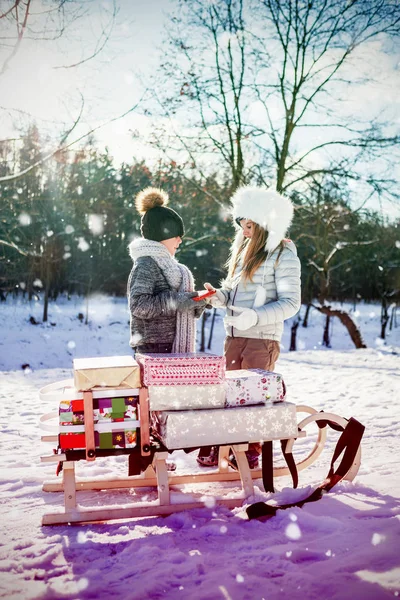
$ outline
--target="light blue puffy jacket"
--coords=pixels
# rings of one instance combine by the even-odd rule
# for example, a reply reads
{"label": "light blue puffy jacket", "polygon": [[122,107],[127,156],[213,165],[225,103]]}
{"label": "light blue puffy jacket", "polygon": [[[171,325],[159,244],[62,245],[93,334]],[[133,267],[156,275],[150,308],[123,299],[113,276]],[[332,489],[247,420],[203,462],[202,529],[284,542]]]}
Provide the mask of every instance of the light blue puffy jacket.
{"label": "light blue puffy jacket", "polygon": [[214,306],[226,306],[227,314],[237,316],[228,308],[232,305],[254,309],[258,316],[258,323],[249,329],[243,331],[225,324],[225,331],[227,336],[234,337],[259,338],[280,341],[282,336],[284,320],[291,318],[299,311],[301,304],[301,268],[295,244],[289,240],[284,240],[282,250],[279,255],[280,247],[276,248],[266,259],[254,273],[252,282],[247,279],[245,283],[240,277],[241,265],[238,266],[231,280],[233,284],[230,290],[229,282],[225,282],[219,291],[223,294],[224,300],[219,302],[213,302]]}

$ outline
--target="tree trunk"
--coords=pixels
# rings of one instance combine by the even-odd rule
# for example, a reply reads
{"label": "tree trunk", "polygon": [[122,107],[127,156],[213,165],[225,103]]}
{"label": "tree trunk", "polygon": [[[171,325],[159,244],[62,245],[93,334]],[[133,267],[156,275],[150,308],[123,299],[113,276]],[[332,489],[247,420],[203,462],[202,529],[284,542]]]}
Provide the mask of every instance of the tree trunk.
{"label": "tree trunk", "polygon": [[216,315],[216,308],[213,308],[212,320],[211,323],[209,337],[207,348],[210,349],[211,349],[212,338],[214,326]]}
{"label": "tree trunk", "polygon": [[46,284],[44,298],[43,317],[43,322],[47,322],[48,318],[48,314],[49,294],[49,289],[47,285]]}
{"label": "tree trunk", "polygon": [[329,306],[317,306],[313,305],[318,311],[331,317],[337,316],[345,327],[346,327],[353,342],[356,348],[365,348],[367,347],[362,337],[361,332],[356,324],[351,317],[346,311],[335,309],[333,309]]}
{"label": "tree trunk", "polygon": [[389,327],[390,331],[392,330],[393,326],[397,327],[397,317],[396,313],[397,309],[397,304],[393,304],[392,307],[391,315],[390,319],[390,323]]}
{"label": "tree trunk", "polygon": [[307,306],[304,318],[302,325],[302,327],[306,328],[308,327],[308,323],[310,310],[312,306],[310,302]]}
{"label": "tree trunk", "polygon": [[201,325],[201,337],[200,348],[200,352],[204,352],[205,350],[205,325],[208,315],[209,314],[205,311],[204,311],[202,316]]}
{"label": "tree trunk", "polygon": [[89,280],[87,285],[86,294],[86,307],[85,324],[86,326],[89,322],[89,299],[92,287],[92,277],[90,274]]}
{"label": "tree trunk", "polygon": [[323,335],[323,339],[322,343],[325,347],[330,348],[331,348],[330,337],[329,331],[330,321],[330,315],[326,313],[326,318],[324,330]]}
{"label": "tree trunk", "polygon": [[43,322],[47,322],[48,318],[48,312],[49,296],[50,284],[51,270],[50,265],[49,256],[46,255],[45,258],[46,262],[45,269],[45,286],[44,297],[43,318]]}
{"label": "tree trunk", "polygon": [[381,339],[385,340],[386,330],[387,325],[389,320],[389,317],[387,307],[387,302],[385,297],[382,298],[381,317],[381,336],[380,334]]}
{"label": "tree trunk", "polygon": [[289,351],[296,351],[296,343],[297,329],[299,325],[299,319],[297,319],[291,326],[291,339]]}

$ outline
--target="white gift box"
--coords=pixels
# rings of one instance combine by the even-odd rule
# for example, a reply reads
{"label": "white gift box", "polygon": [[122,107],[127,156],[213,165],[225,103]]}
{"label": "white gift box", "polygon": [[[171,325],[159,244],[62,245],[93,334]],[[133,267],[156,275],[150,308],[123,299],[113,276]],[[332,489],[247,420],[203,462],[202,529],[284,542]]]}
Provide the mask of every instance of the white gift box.
{"label": "white gift box", "polygon": [[282,376],[278,373],[266,371],[261,369],[236,370],[227,371],[225,384],[226,394],[226,406],[230,407],[263,404],[269,404],[285,400],[286,391]]}
{"label": "white gift box", "polygon": [[225,386],[222,384],[208,385],[181,385],[177,386],[169,385],[157,385],[148,387],[149,399],[150,411],[205,409],[216,408],[224,408],[225,404]]}
{"label": "white gift box", "polygon": [[249,442],[255,442],[296,437],[298,431],[296,413],[296,405],[286,402],[280,402],[276,404],[219,409],[208,409],[196,411],[159,411],[151,413],[152,417],[152,424],[156,434],[168,449],[190,448],[211,445],[224,445]]}

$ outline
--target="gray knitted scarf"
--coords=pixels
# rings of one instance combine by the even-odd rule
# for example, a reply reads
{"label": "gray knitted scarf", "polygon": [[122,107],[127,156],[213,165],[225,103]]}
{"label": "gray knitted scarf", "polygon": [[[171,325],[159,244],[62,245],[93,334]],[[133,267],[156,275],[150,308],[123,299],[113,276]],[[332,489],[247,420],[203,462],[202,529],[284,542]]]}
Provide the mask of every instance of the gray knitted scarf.
{"label": "gray knitted scarf", "polygon": [[[129,251],[133,260],[143,256],[149,256],[155,261],[163,273],[168,283],[174,291],[186,292],[190,292],[194,291],[194,280],[191,272],[186,266],[179,263],[175,258],[171,256],[167,249],[162,243],[156,241],[139,238],[129,244]],[[177,311],[176,330],[172,352],[177,353],[195,352],[195,347],[196,331],[194,313],[190,311],[185,312]]]}

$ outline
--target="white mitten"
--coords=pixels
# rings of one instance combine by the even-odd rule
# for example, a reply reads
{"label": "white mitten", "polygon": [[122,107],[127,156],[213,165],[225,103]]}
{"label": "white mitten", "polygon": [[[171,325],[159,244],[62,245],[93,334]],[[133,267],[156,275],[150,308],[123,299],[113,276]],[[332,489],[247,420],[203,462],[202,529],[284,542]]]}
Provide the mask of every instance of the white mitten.
{"label": "white mitten", "polygon": [[240,313],[236,316],[225,316],[225,325],[232,326],[239,330],[246,330],[252,327],[257,324],[258,320],[258,316],[256,312],[252,309],[232,306],[228,308],[235,312]]}

